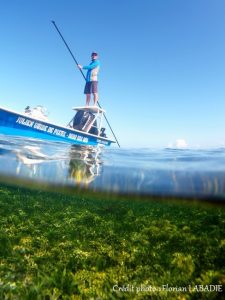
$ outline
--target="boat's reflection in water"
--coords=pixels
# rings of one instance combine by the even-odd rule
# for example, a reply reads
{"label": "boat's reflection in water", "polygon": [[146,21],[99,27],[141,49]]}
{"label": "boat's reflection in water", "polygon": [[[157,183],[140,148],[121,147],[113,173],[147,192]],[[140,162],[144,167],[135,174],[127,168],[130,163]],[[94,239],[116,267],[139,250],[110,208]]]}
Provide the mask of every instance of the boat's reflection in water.
{"label": "boat's reflection in water", "polygon": [[96,176],[100,175],[100,165],[101,167],[100,155],[101,151],[100,148],[98,148],[84,147],[72,145],[74,146],[71,146],[69,157],[70,155],[68,174],[69,174],[69,178],[73,180],[76,184],[88,184],[94,180]]}
{"label": "boat's reflection in water", "polygon": [[6,146],[4,143],[4,151],[1,151],[1,160],[0,173],[7,175],[16,175],[16,177],[41,181],[47,183],[51,183],[71,185],[87,185],[93,181],[100,174],[101,168],[101,147],[91,147],[75,145],[69,145],[62,143],[58,143],[52,144],[41,142],[40,143],[27,141],[19,145],[17,140],[16,144],[12,143]]}

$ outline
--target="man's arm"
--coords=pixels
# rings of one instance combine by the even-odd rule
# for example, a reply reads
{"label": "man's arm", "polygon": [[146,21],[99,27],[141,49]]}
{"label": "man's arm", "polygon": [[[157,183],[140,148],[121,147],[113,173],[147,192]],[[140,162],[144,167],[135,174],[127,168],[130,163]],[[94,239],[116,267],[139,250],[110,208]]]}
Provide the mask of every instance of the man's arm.
{"label": "man's arm", "polygon": [[81,65],[82,69],[91,70],[99,66],[99,64],[100,66],[99,61],[95,61],[93,62],[87,66],[82,66]]}

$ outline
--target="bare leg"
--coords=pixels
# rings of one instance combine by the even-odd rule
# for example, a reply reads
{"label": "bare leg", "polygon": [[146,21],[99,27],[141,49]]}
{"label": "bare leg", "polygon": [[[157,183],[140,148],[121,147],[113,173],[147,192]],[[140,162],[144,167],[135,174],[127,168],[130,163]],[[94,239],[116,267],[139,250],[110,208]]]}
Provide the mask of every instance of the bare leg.
{"label": "bare leg", "polygon": [[89,106],[90,102],[91,95],[90,94],[86,94],[86,106]]}
{"label": "bare leg", "polygon": [[93,96],[94,94],[94,106],[96,106],[98,101],[98,93],[94,93]]}

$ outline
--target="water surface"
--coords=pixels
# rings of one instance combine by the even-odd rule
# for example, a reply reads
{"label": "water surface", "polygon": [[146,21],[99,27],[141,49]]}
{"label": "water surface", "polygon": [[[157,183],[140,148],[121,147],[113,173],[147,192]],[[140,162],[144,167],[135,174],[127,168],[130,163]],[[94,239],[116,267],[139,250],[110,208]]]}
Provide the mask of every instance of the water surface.
{"label": "water surface", "polygon": [[0,174],[4,177],[12,176],[16,178],[66,186],[84,186],[94,190],[98,190],[110,192],[146,194],[151,195],[172,196],[211,197],[225,198],[225,149],[190,150],[168,149],[149,149],[145,148],[139,149],[97,148],[82,146],[72,146],[65,143],[40,141],[15,137],[11,137],[0,135]]}

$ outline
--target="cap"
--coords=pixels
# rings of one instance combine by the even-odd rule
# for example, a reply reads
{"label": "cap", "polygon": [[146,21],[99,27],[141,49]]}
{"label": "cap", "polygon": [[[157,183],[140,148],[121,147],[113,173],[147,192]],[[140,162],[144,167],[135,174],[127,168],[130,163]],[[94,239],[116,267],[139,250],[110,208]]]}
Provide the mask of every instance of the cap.
{"label": "cap", "polygon": [[91,56],[98,56],[98,53],[96,52],[92,52]]}

